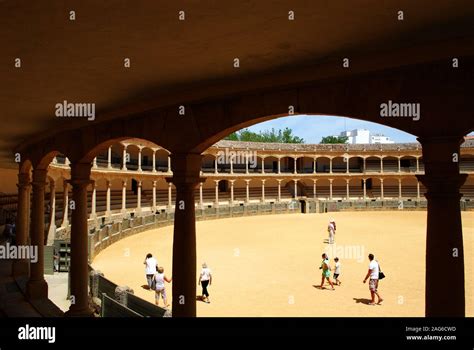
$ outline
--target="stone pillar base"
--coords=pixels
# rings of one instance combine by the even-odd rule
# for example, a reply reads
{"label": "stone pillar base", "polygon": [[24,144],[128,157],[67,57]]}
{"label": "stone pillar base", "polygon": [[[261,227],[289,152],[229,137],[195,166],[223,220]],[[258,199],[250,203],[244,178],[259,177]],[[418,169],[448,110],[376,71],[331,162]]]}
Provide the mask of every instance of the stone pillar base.
{"label": "stone pillar base", "polygon": [[71,305],[70,309],[66,312],[64,313],[65,317],[93,317],[93,311],[87,307],[81,308],[77,308],[79,309],[74,308],[74,305]]}
{"label": "stone pillar base", "polygon": [[12,266],[12,273],[13,277],[25,276],[29,276],[29,262],[26,260],[14,260]]}
{"label": "stone pillar base", "polygon": [[47,299],[48,297],[48,286],[46,281],[45,280],[42,280],[38,281],[28,281],[26,287],[26,294],[28,299]]}

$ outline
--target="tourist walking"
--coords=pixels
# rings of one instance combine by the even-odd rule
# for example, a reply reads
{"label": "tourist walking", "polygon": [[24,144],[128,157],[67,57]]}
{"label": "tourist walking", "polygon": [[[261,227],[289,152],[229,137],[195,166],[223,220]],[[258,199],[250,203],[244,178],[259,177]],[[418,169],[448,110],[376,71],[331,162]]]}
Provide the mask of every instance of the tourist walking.
{"label": "tourist walking", "polygon": [[207,303],[210,303],[208,290],[206,288],[212,284],[212,276],[211,271],[208,267],[206,263],[203,263],[198,283],[202,286],[202,300]]}
{"label": "tourist walking", "polygon": [[328,228],[329,240],[329,244],[333,244],[334,242],[336,228],[336,224],[333,218],[329,221]]}
{"label": "tourist walking", "polygon": [[339,277],[341,272],[341,268],[339,260],[339,258],[337,257],[334,258],[335,264],[334,272],[333,276],[334,282],[336,285],[341,285],[341,280],[340,282]]}
{"label": "tourist walking", "polygon": [[369,262],[369,266],[368,271],[364,280],[363,283],[366,283],[367,279],[369,279],[369,288],[371,295],[371,301],[368,305],[375,305],[375,295],[378,299],[377,304],[381,304],[383,300],[380,295],[378,291],[378,287],[379,277],[380,268],[378,262],[374,258],[374,254],[368,254]]}
{"label": "tourist walking", "polygon": [[169,306],[167,299],[166,293],[165,282],[171,283],[172,279],[173,278],[168,278],[164,273],[164,268],[162,267],[158,267],[157,271],[154,276],[155,294],[155,303],[158,307],[159,305],[159,301],[161,295],[164,304],[164,308]]}
{"label": "tourist walking", "polygon": [[331,271],[330,266],[329,259],[326,253],[322,253],[322,260],[320,268],[318,268],[322,270],[322,276],[320,288],[324,290],[324,284],[325,280],[327,280],[333,290],[335,290],[334,286],[330,278]]}
{"label": "tourist walking", "polygon": [[157,260],[153,257],[151,253],[147,253],[144,263],[145,265],[145,270],[148,287],[150,291],[155,289],[154,286],[154,280],[153,278],[157,270],[156,271],[158,263]]}

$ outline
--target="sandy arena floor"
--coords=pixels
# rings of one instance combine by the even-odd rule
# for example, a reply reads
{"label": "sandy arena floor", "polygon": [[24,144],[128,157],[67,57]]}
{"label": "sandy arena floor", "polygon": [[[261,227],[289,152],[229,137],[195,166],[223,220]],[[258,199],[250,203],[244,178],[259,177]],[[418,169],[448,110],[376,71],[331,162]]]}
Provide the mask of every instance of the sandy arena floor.
{"label": "sandy arena floor", "polygon": [[[424,316],[424,263],[426,212],[340,212],[328,214],[295,214],[260,216],[197,222],[198,268],[203,261],[207,262],[213,273],[214,282],[210,288],[210,305],[198,301],[198,316]],[[171,275],[172,247],[172,226],[141,233],[118,242],[101,252],[93,262],[94,268],[101,270],[106,277],[121,285],[127,285],[134,289],[135,294],[149,301],[154,302],[154,293],[141,288],[146,283],[143,261],[146,253],[151,252],[165,269],[167,276]],[[328,248],[326,227],[329,217],[335,218],[337,227],[335,254],[340,257],[342,286],[337,286],[336,291],[315,289],[314,285],[319,285],[321,276],[319,268],[321,253]],[[474,316],[474,280],[473,276],[474,212],[462,212],[465,254],[466,297],[467,315]],[[379,290],[385,300],[382,306],[367,306],[369,296],[368,285],[361,283],[367,271],[369,252],[374,254],[387,278],[380,282]],[[167,285],[167,293],[171,296],[171,285]],[[334,252],[329,252],[333,267]]]}

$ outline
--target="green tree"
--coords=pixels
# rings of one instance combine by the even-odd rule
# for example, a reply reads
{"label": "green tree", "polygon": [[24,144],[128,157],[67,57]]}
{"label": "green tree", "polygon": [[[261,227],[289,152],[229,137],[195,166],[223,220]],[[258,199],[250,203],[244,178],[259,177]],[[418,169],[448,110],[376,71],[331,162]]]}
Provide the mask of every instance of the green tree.
{"label": "green tree", "polygon": [[245,129],[235,132],[231,134],[224,139],[234,141],[257,142],[261,142],[288,143],[304,143],[304,139],[294,135],[292,129],[286,128],[283,130],[279,129],[276,131],[273,127],[271,130],[267,130],[258,132],[258,133],[250,131],[249,129]]}
{"label": "green tree", "polygon": [[348,138],[347,136],[325,136],[327,137],[323,137],[320,143],[321,144],[343,144],[347,142]]}

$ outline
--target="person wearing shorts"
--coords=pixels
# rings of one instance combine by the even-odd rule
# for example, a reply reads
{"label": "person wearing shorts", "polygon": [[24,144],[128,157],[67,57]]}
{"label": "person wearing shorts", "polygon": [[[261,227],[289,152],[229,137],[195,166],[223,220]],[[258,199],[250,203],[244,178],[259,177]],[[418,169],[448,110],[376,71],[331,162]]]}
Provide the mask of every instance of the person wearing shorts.
{"label": "person wearing shorts", "polygon": [[155,295],[155,303],[158,307],[159,305],[159,301],[161,295],[164,304],[164,308],[169,306],[167,299],[166,293],[165,282],[171,283],[172,279],[165,276],[163,267],[158,267],[156,274],[154,275]]}
{"label": "person wearing shorts", "polygon": [[334,282],[337,285],[341,285],[341,281],[339,280],[340,270],[341,269],[340,266],[339,258],[337,257],[334,258],[335,263],[335,267],[333,276]]}
{"label": "person wearing shorts", "polygon": [[377,304],[380,305],[383,300],[380,295],[378,291],[379,273],[380,270],[378,262],[374,260],[374,255],[370,253],[368,257],[370,262],[368,271],[364,280],[363,283],[366,283],[367,279],[369,279],[369,290],[371,294],[371,301],[368,305],[375,305],[375,296],[377,296],[378,300]]}
{"label": "person wearing shorts", "polygon": [[331,286],[332,290],[335,290],[334,286],[330,278],[331,271],[328,257],[326,253],[323,253],[322,256],[323,260],[322,260],[320,268],[322,271],[322,276],[320,288],[324,290],[324,283],[326,279],[328,282]]}

